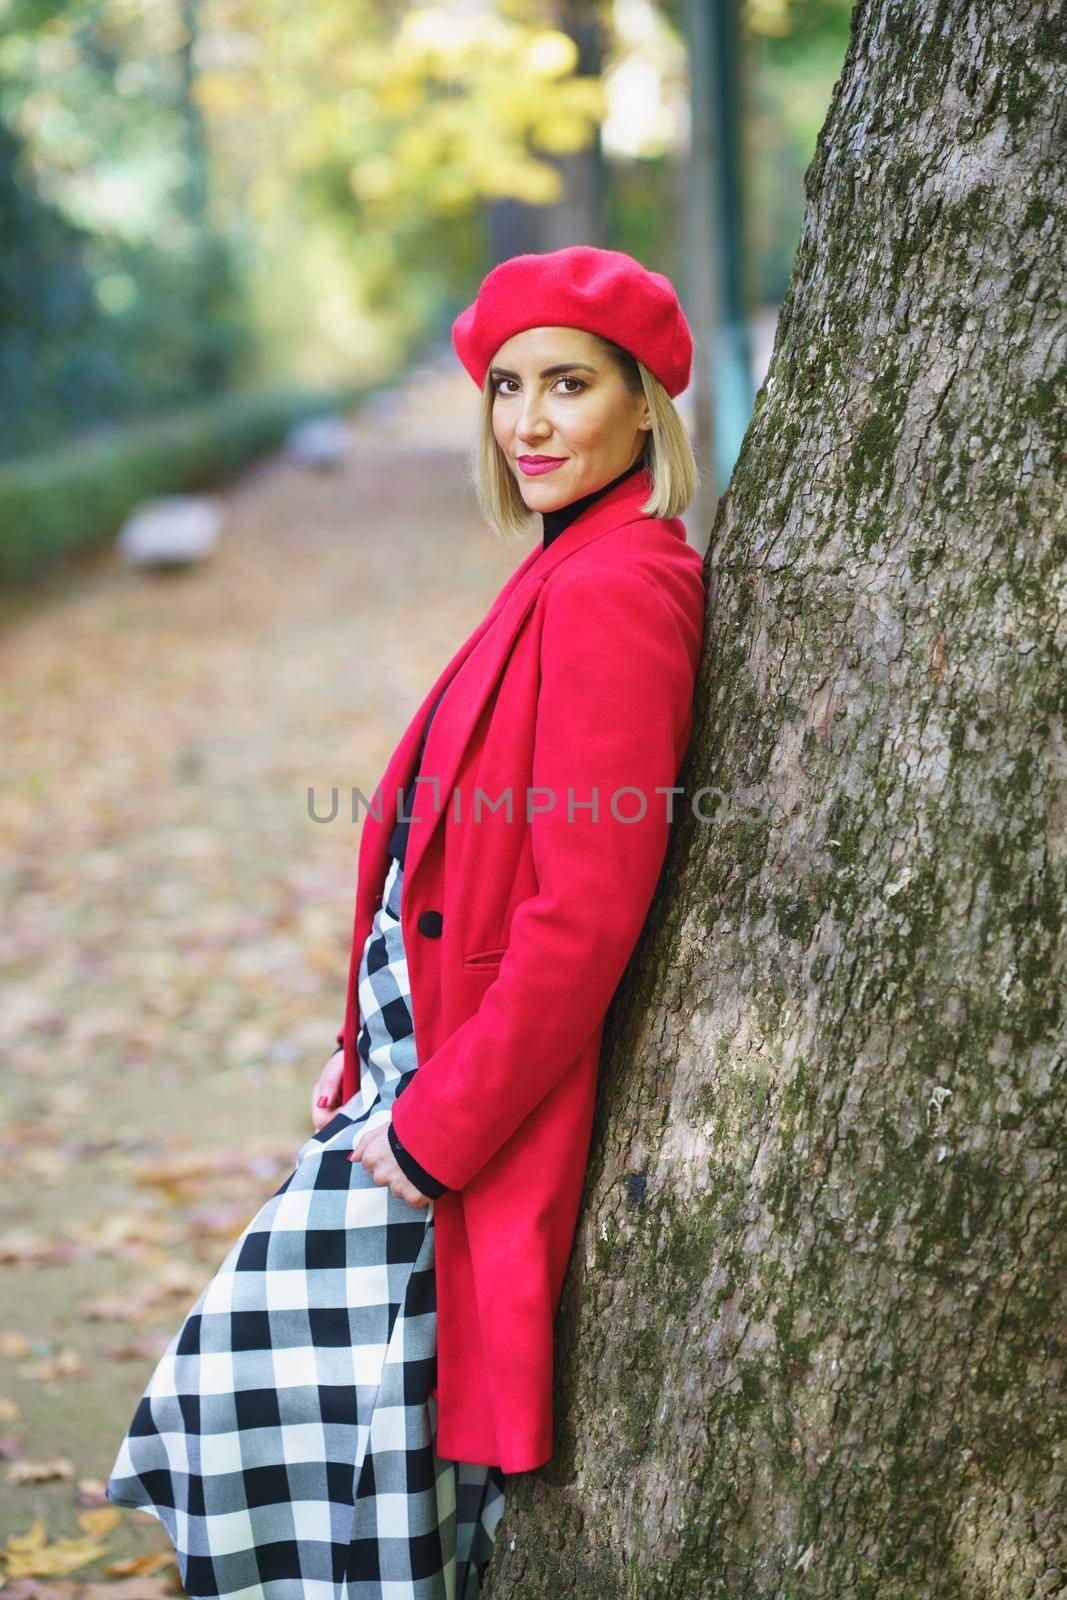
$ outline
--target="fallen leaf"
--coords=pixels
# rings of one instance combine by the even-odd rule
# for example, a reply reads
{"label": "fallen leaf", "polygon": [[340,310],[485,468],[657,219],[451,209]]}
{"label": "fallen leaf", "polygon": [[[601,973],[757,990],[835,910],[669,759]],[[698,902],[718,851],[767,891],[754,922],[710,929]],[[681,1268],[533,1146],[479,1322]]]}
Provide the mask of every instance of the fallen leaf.
{"label": "fallen leaf", "polygon": [[157,1359],[164,1354],[172,1336],[166,1331],[161,1331],[155,1335],[147,1335],[141,1339],[130,1340],[118,1345],[107,1347],[103,1353],[107,1358],[118,1361],[134,1360],[141,1361]]}
{"label": "fallen leaf", "polygon": [[82,1314],[87,1320],[128,1321],[139,1321],[143,1313],[143,1302],[141,1296],[131,1293],[123,1296],[117,1295],[102,1296],[87,1302],[82,1306]]}
{"label": "fallen leaf", "polygon": [[171,1586],[164,1580],[153,1577],[139,1576],[108,1583],[91,1582],[85,1585],[78,1600],[167,1600],[173,1593]]}
{"label": "fallen leaf", "polygon": [[25,1483],[35,1483],[56,1480],[72,1480],[74,1476],[74,1467],[70,1460],[64,1457],[58,1457],[49,1461],[35,1462],[24,1458],[12,1463],[7,1472],[5,1482],[15,1486]]}
{"label": "fallen leaf", "polygon": [[46,1519],[39,1515],[25,1534],[10,1536],[6,1545],[0,1548],[4,1576],[7,1580],[65,1575],[81,1569],[111,1553],[112,1547],[91,1537],[60,1539],[48,1544]]}
{"label": "fallen leaf", "polygon": [[74,1600],[75,1587],[72,1583],[64,1582],[60,1585],[45,1585],[32,1578],[21,1578],[5,1586],[2,1591],[4,1600]]}
{"label": "fallen leaf", "polygon": [[42,1515],[38,1515],[29,1529],[23,1534],[9,1536],[5,1551],[25,1552],[43,1547],[47,1539],[47,1521]]}
{"label": "fallen leaf", "polygon": [[0,1264],[23,1264],[30,1262],[65,1261],[82,1258],[78,1247],[68,1240],[49,1239],[30,1229],[9,1230],[0,1243]]}
{"label": "fallen leaf", "polygon": [[80,1503],[93,1506],[109,1504],[106,1493],[107,1487],[106,1480],[99,1478],[83,1478],[77,1482],[77,1496]]}
{"label": "fallen leaf", "polygon": [[124,1557],[105,1563],[103,1570],[110,1576],[120,1577],[134,1575],[148,1575],[170,1569],[170,1581],[181,1582],[177,1561],[173,1549],[164,1551]]}
{"label": "fallen leaf", "polygon": [[68,1236],[91,1255],[131,1255],[148,1245],[177,1243],[179,1235],[173,1222],[169,1219],[147,1216],[142,1212],[132,1213],[112,1212],[105,1217],[91,1222],[73,1223],[68,1230]]}
{"label": "fallen leaf", "polygon": [[77,1518],[78,1525],[86,1532],[98,1535],[106,1532],[120,1523],[122,1519],[120,1509],[109,1504],[80,1513]]}

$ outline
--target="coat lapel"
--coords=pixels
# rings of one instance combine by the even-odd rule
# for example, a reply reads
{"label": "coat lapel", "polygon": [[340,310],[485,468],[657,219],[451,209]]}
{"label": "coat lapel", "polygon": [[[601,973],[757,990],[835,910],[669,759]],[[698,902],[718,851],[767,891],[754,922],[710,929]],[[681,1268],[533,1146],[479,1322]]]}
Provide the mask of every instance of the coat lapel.
{"label": "coat lapel", "polygon": [[438,779],[436,790],[432,783],[420,784],[416,790],[405,858],[404,887],[408,887],[438,823],[451,803],[454,779],[481,712],[502,671],[511,648],[549,573],[582,547],[616,528],[644,518],[639,506],[652,490],[649,474],[643,470],[626,479],[575,519],[545,550],[540,543],[529,552],[501,591],[489,612],[440,673],[408,725],[379,785],[382,797],[380,821],[370,810],[365,820],[360,852],[360,882],[380,887],[388,841],[397,818],[397,791],[405,792],[412,778],[422,731],[431,706],[443,687],[450,686],[431,722],[421,769]]}

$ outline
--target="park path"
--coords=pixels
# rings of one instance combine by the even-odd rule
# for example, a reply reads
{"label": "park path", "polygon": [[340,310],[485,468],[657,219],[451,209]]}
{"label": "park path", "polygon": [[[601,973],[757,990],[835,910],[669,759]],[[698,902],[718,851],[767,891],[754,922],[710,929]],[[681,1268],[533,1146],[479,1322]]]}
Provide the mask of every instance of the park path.
{"label": "park path", "polygon": [[[225,523],[217,555],[203,566],[164,576],[129,571],[110,550],[6,617],[0,635],[2,971],[0,1114],[5,1183],[0,1194],[0,1475],[0,1545],[33,1531],[50,1547],[28,1561],[52,1595],[98,1597],[89,1576],[139,1600],[170,1591],[167,1536],[144,1514],[100,1505],[100,1489],[155,1357],[233,1239],[284,1176],[310,1128],[308,1096],[342,1022],[358,843],[349,812],[328,825],[308,816],[309,784],[327,813],[331,784],[371,792],[408,717],[525,552],[500,546],[479,516],[464,457],[478,394],[452,361],[423,367],[352,420],[346,465],[320,473],[277,455],[242,476],[225,494]],[[125,1556],[150,1563],[133,1588],[107,1560]],[[45,1577],[40,1568],[61,1567],[66,1538],[70,1577]]]}

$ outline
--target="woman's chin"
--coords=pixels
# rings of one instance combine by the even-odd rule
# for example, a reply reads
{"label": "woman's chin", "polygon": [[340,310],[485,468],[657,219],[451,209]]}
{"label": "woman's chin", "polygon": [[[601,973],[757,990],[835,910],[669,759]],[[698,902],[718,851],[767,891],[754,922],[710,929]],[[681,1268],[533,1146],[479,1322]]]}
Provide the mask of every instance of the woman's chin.
{"label": "woman's chin", "polygon": [[546,485],[534,484],[523,480],[520,484],[520,492],[528,509],[532,512],[542,513],[556,509],[568,503],[574,496],[561,487],[555,486],[551,489]]}

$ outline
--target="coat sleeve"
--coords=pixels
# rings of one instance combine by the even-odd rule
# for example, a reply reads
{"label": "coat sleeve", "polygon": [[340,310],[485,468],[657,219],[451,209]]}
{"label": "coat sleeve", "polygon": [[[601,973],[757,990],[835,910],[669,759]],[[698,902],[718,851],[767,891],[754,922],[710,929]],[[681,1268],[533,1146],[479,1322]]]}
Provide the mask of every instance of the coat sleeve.
{"label": "coat sleeve", "polygon": [[[424,1060],[393,1108],[393,1120],[404,1147],[441,1182],[456,1190],[468,1184],[564,1075],[604,1016],[641,931],[662,867],[670,826],[667,789],[674,785],[691,728],[694,669],[673,612],[647,580],[627,570],[567,578],[545,600],[534,744],[530,832],[538,891],[515,908],[504,957],[476,1012]],[[526,795],[515,794],[516,815],[526,819]]]}

